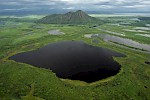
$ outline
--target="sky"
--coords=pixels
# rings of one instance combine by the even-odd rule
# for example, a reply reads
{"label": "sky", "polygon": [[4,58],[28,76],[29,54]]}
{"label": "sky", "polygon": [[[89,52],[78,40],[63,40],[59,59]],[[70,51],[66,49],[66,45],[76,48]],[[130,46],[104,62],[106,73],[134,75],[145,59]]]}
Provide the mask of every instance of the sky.
{"label": "sky", "polygon": [[57,13],[70,11],[81,10],[85,11],[89,13],[123,13],[140,12],[146,12],[150,13],[150,0],[0,0],[0,14],[4,14],[19,13],[21,14],[26,13],[35,13],[39,14],[46,13]]}

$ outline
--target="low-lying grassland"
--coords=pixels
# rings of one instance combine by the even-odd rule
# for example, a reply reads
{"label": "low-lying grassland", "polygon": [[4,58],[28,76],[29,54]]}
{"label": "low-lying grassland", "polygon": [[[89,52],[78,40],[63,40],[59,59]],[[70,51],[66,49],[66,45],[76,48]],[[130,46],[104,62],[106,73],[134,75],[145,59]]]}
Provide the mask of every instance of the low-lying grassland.
{"label": "low-lying grassland", "polygon": [[[139,32],[137,31],[136,33],[136,29],[135,32],[125,31],[128,30],[134,30],[134,28],[137,28],[133,26],[121,26],[106,24],[105,24],[99,27],[97,28],[99,28],[106,31],[106,30],[109,31],[118,33],[123,34],[124,34],[124,36],[120,35],[116,35],[124,38],[126,38],[131,39],[138,42],[146,44],[150,44],[150,40],[149,37],[146,37],[138,35],[136,34],[150,34],[150,30],[145,31],[146,33]],[[102,31],[104,33],[113,35],[113,34]],[[143,31],[142,29],[141,31]]]}
{"label": "low-lying grassland", "polygon": [[[74,26],[66,25],[58,25],[42,24],[38,24],[26,22],[21,22],[21,24],[15,28],[11,27],[4,27],[0,29],[0,100],[30,100],[28,99],[35,100],[71,100],[69,99],[76,100],[113,100],[111,99],[118,100],[150,100],[150,66],[144,62],[150,60],[150,55],[146,54],[120,47],[116,45],[110,44],[98,38],[94,38],[100,41],[97,43],[92,43],[93,38],[84,38],[84,34],[95,34],[101,32],[95,28],[91,28],[87,25]],[[58,78],[50,69],[38,68],[37,67],[22,63],[20,63],[7,59],[11,56],[18,53],[23,52],[34,50],[44,46],[50,43],[60,41],[64,41],[67,40],[73,40],[71,41],[81,40],[89,44],[102,47],[111,49],[124,54],[127,56],[120,58],[114,57],[114,59],[122,65],[120,72],[116,75],[93,83],[87,83],[79,81],[63,79]],[[57,29],[66,34],[63,35],[51,35],[47,32],[52,29],[53,30]],[[102,28],[105,27],[108,29],[111,29],[118,32],[122,32],[122,29],[112,26],[106,24],[100,27]],[[149,39],[143,37],[143,39],[141,39],[137,35],[134,39],[140,42],[150,44]],[[133,38],[133,37],[129,35],[131,33],[125,33],[127,38]],[[42,26],[42,28],[33,28],[33,25]]]}

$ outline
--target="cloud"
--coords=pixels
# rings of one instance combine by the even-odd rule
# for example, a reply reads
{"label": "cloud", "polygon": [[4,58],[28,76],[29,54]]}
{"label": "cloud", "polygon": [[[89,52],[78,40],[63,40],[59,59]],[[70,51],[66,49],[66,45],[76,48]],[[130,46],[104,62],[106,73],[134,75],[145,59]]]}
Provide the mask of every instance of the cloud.
{"label": "cloud", "polygon": [[[140,12],[143,11],[149,11],[150,7],[150,0],[1,0],[0,5],[0,12],[2,12],[10,10],[14,11],[19,9],[24,10],[36,10],[34,9],[40,10],[44,9],[44,10],[48,9],[47,10],[51,9],[55,10],[75,10],[79,9],[87,11],[104,11],[113,12],[118,11],[122,12],[127,11],[125,12],[132,11]],[[24,8],[28,8],[29,9],[24,9]]]}
{"label": "cloud", "polygon": [[61,8],[64,9],[76,9],[73,7],[68,7],[66,8]]}

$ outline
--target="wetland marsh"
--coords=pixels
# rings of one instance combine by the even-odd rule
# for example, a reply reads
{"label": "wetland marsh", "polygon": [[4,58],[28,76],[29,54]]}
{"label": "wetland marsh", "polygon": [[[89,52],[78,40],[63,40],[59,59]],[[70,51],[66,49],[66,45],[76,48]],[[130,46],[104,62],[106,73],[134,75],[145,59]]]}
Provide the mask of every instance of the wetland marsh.
{"label": "wetland marsh", "polygon": [[[99,26],[97,26],[104,30],[109,30],[107,31],[103,31],[96,28],[88,28],[93,25],[72,25],[46,24],[38,24],[31,21],[19,22],[17,23],[21,23],[14,28],[15,20],[11,20],[3,21],[7,24],[2,24],[2,27],[0,29],[0,99],[3,100],[30,100],[24,98],[31,98],[37,100],[56,100],[60,99],[85,100],[100,100],[98,99],[107,100],[112,100],[110,99],[118,100],[122,99],[127,100],[149,100],[150,96],[150,64],[149,66],[150,55],[149,53],[136,51],[126,48],[126,45],[118,46],[116,42],[112,43],[106,41],[102,38],[98,38],[98,34],[102,35],[103,34],[124,38],[130,39],[134,41],[148,45],[150,45],[150,37],[135,35],[138,34],[143,34],[138,32],[124,31],[123,29],[131,30],[135,28],[139,25],[143,27],[146,27],[141,25],[150,24],[146,22],[138,22],[134,20],[129,20],[135,18],[139,18],[134,16],[134,17],[111,17],[99,18],[110,22]],[[59,78],[57,72],[53,72],[53,69],[56,64],[60,69],[61,67],[57,65],[64,64],[63,71],[67,70],[65,64],[68,67],[70,61],[70,66],[80,64],[83,68],[83,70],[88,70],[92,66],[89,64],[93,63],[95,68],[101,64],[100,60],[105,63],[108,68],[115,68],[116,72],[112,76],[95,79],[92,77],[93,80],[88,81],[77,79],[72,80],[67,77],[63,78]],[[58,30],[64,33],[66,33],[62,35],[54,35],[48,34],[48,30]],[[132,25],[111,25],[119,22],[117,21],[124,23],[130,22]],[[21,58],[15,61],[8,58],[15,56]],[[23,56],[27,56],[26,60],[31,60],[28,62],[21,61]],[[37,59],[39,64],[31,64],[30,62]],[[101,76],[102,72],[94,72],[94,74]],[[126,57],[119,57],[118,53],[121,54],[126,55]],[[39,26],[43,28],[34,28],[33,25]],[[66,41],[71,41],[69,42],[70,46],[66,45]],[[50,63],[53,66],[49,66],[46,62]],[[146,30],[147,34],[149,34],[150,30]],[[113,54],[106,52],[106,51],[114,52]],[[116,35],[109,32],[116,32]],[[97,34],[91,37],[91,34]],[[49,58],[46,58],[50,55],[53,55]],[[122,33],[125,35],[117,35]],[[61,53],[65,50],[65,54]],[[102,59],[106,56],[107,55],[106,59]],[[87,80],[91,79],[88,76]],[[75,72],[69,71],[72,73],[77,73]],[[106,71],[110,74],[112,72]],[[44,56],[40,55],[44,53]],[[41,62],[42,66],[39,66]],[[96,66],[95,63],[99,63]],[[50,47],[50,49],[45,49]],[[87,69],[84,67],[88,67]]]}

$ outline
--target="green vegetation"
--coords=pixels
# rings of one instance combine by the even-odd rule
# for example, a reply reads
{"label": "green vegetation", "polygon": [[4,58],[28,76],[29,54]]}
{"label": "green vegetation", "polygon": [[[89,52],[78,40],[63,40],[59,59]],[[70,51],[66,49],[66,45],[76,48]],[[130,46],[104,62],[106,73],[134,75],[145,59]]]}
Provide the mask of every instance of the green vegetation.
{"label": "green vegetation", "polygon": [[[138,42],[146,44],[150,44],[150,40],[149,37],[136,35],[137,34],[150,34],[150,30],[140,30],[144,32],[138,32],[138,30],[134,29],[137,27],[134,26],[118,25],[106,24],[105,24],[98,27],[98,28],[106,31],[107,29],[107,31],[116,32],[118,35],[117,36],[125,38],[131,39]],[[102,33],[104,33],[112,35],[116,35],[117,34],[113,34],[106,32],[100,30],[99,32]],[[136,32],[131,31],[129,30],[133,30]],[[123,36],[120,34],[124,34],[124,36]]]}
{"label": "green vegetation", "polygon": [[34,94],[34,84],[31,84],[31,89],[28,95],[26,96],[24,96],[20,97],[24,100],[44,100],[46,99],[42,99],[38,97],[33,96]]}
{"label": "green vegetation", "polygon": [[[150,100],[150,66],[147,64],[145,64],[145,61],[149,61],[150,57],[150,54],[141,53],[136,51],[132,51],[132,50],[108,43],[98,38],[93,38],[99,40],[99,43],[94,44],[92,41],[92,38],[84,38],[84,34],[95,34],[101,32],[96,28],[89,28],[89,25],[75,25],[71,26],[67,25],[45,24],[40,24],[25,22],[19,22],[19,25],[7,25],[0,28],[0,100],[44,100],[42,99],[49,100],[83,100]],[[48,69],[39,68],[26,64],[17,62],[7,59],[11,56],[18,53],[23,52],[34,50],[53,42],[62,41],[66,40],[82,40],[89,44],[102,47],[111,49],[124,54],[128,57],[119,58],[115,57],[113,58],[122,65],[121,71],[117,75],[95,82],[91,83],[87,83],[79,81],[63,79],[58,78],[52,71]],[[107,24],[103,24],[100,28],[115,31],[119,33],[122,32],[122,27],[128,28],[135,28],[132,26],[121,26],[121,27]],[[138,39],[138,36],[132,36],[136,33],[128,32],[123,32],[126,36],[123,38],[132,38],[134,40],[149,44],[147,41],[150,41],[145,37],[139,37],[142,39]],[[54,30],[58,29],[66,34],[63,35],[52,35],[48,34],[48,30]],[[11,22],[7,21],[8,24]]]}
{"label": "green vegetation", "polygon": [[37,23],[53,24],[98,24],[102,23],[101,21],[96,18],[90,16],[84,12],[80,10],[79,10],[75,12],[69,12],[65,14],[57,14],[49,15],[37,21]]}

